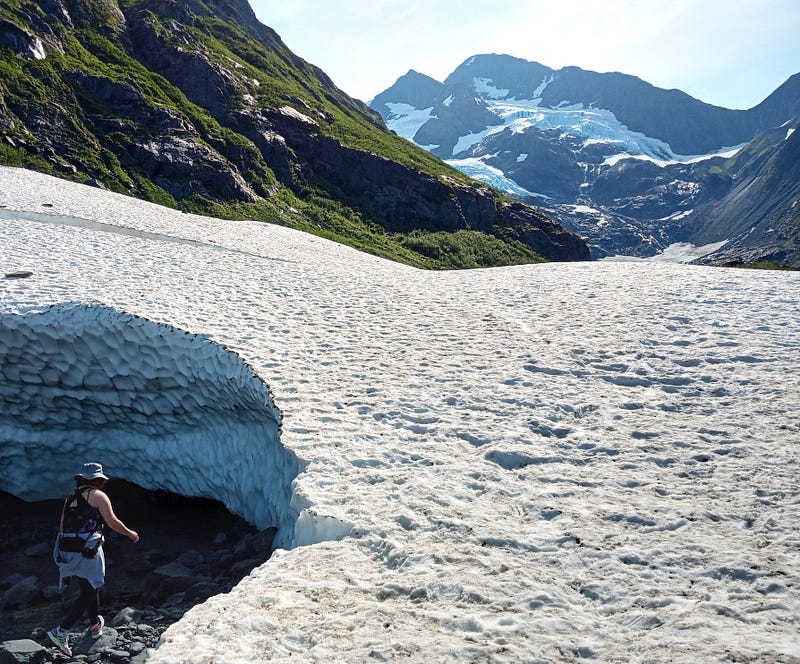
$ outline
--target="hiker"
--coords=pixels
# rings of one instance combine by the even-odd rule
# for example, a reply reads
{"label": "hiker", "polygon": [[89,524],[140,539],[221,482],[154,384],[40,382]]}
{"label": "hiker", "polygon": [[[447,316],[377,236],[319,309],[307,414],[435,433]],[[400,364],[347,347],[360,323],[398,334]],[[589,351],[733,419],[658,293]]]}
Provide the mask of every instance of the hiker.
{"label": "hiker", "polygon": [[76,488],[65,500],[53,555],[59,570],[59,591],[69,582],[70,578],[76,578],[79,586],[79,595],[58,626],[47,632],[49,638],[65,655],[72,655],[68,642],[70,627],[85,614],[90,618],[90,635],[96,639],[101,636],[105,620],[99,614],[99,602],[98,591],[104,585],[105,569],[105,559],[103,549],[103,532],[106,527],[126,536],[136,544],[139,540],[139,535],[128,527],[115,515],[109,498],[102,490],[107,480],[100,463],[86,463],[75,476]]}

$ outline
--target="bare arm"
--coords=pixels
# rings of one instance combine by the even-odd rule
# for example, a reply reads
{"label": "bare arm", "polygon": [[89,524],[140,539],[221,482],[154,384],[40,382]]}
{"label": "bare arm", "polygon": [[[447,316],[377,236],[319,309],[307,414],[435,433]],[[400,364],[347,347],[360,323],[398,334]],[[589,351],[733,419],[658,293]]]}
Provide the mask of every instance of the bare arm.
{"label": "bare arm", "polygon": [[115,531],[128,537],[136,544],[139,540],[139,535],[135,531],[131,530],[115,515],[109,498],[104,492],[98,489],[91,492],[87,501],[90,505],[98,509],[106,524]]}

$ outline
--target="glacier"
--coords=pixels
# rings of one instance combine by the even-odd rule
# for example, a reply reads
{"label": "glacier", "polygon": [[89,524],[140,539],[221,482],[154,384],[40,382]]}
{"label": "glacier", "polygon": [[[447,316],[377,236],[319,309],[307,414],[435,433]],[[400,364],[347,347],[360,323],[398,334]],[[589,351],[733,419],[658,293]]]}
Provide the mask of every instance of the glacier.
{"label": "glacier", "polygon": [[[506,96],[509,91],[495,88],[490,79],[474,78],[473,83],[475,94],[480,96],[487,109],[497,116],[499,123],[459,137],[452,149],[452,157],[445,160],[466,174],[510,193],[526,197],[525,188],[505,175],[502,185],[491,171],[477,167],[475,160],[483,161],[492,158],[492,154],[484,154],[481,144],[485,139],[507,132],[518,134],[531,130],[544,133],[557,133],[561,140],[572,140],[576,146],[576,161],[586,165],[597,157],[581,154],[581,149],[593,146],[605,146],[605,158],[598,164],[602,167],[610,167],[625,159],[636,159],[648,161],[662,167],[677,164],[689,164],[718,157],[729,158],[741,150],[744,145],[724,147],[709,154],[695,155],[677,155],[666,142],[629,129],[617,119],[613,112],[600,108],[564,102],[552,108],[541,105],[541,98],[521,99]],[[418,109],[408,104],[387,102],[392,114],[386,121],[388,127],[412,143],[417,132],[433,116],[433,107]],[[535,94],[539,94],[550,81],[544,80]],[[419,145],[424,149],[433,150],[440,146]]]}
{"label": "glacier", "polygon": [[[800,407],[800,274],[647,262],[547,264],[452,272],[423,272],[283,227],[194,216],[33,172],[1,167],[0,172],[0,262],[6,275],[32,274],[0,280],[0,338],[7,349],[0,376],[0,489],[36,497],[60,497],[70,483],[73,462],[95,457],[119,477],[185,492],[207,492],[254,520],[275,518],[281,548],[230,591],[194,607],[167,630],[147,662],[363,662],[736,661],[795,661],[800,651],[800,567],[797,490]],[[42,479],[17,471],[47,468]]]}

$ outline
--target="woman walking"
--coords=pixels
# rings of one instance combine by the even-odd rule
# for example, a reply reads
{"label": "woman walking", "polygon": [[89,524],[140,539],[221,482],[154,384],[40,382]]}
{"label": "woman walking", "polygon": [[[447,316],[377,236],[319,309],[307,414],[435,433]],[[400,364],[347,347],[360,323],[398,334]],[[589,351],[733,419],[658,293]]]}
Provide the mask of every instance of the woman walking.
{"label": "woman walking", "polygon": [[107,527],[128,537],[136,544],[139,540],[139,535],[124,524],[115,514],[108,496],[102,490],[107,480],[100,463],[86,463],[75,477],[76,489],[66,498],[62,512],[59,530],[54,550],[54,558],[59,568],[59,590],[70,577],[77,579],[79,587],[79,595],[58,626],[47,632],[47,636],[64,654],[71,655],[69,644],[69,628],[85,614],[90,618],[90,633],[93,638],[100,638],[105,620],[99,614],[98,590],[104,585],[105,569],[105,559],[103,549],[103,531]]}

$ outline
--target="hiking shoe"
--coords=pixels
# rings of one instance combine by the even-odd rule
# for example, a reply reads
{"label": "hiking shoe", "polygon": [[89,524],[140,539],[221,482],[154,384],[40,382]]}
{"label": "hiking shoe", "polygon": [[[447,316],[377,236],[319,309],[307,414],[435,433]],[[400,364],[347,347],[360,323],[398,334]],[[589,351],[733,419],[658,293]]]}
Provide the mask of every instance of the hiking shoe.
{"label": "hiking shoe", "polygon": [[57,627],[47,632],[48,637],[58,648],[62,653],[68,656],[73,655],[68,643],[69,634],[59,627]]}
{"label": "hiking shoe", "polygon": [[102,635],[103,631],[104,623],[104,617],[99,615],[97,623],[91,626],[90,631],[91,637],[94,639],[98,639]]}

